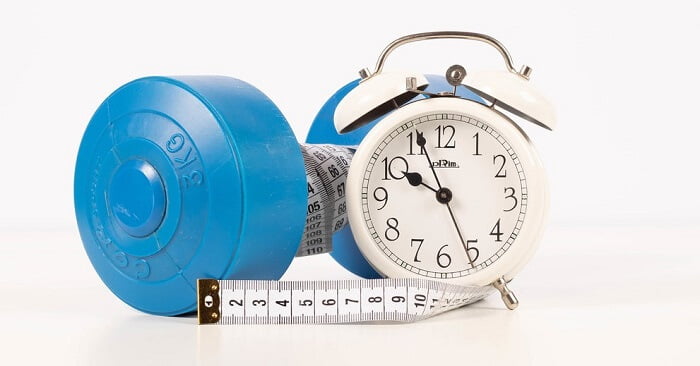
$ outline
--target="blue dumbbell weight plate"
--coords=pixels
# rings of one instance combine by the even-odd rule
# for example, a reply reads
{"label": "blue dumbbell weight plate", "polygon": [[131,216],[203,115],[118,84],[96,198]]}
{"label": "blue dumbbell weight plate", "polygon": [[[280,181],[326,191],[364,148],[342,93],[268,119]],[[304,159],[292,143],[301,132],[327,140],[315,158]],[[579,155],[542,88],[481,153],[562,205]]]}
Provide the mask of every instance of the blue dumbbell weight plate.
{"label": "blue dumbbell weight plate", "polygon": [[172,315],[193,311],[196,307],[195,279],[202,278],[279,279],[293,258],[302,234],[306,207],[306,177],[298,143],[285,119],[277,108],[263,93],[246,83],[232,78],[207,76],[167,78],[153,77],[136,80],[115,91],[98,109],[90,122],[81,142],[75,174],[75,208],[81,236],[91,262],[102,279],[115,294],[133,307],[149,313]]}

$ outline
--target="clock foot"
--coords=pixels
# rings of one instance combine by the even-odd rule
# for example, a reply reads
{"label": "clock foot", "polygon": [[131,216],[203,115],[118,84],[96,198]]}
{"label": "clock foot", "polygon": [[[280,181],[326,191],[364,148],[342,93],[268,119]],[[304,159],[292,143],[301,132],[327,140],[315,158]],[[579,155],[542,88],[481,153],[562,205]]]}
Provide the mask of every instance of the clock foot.
{"label": "clock foot", "polygon": [[519,304],[518,300],[514,293],[508,288],[507,283],[503,276],[496,281],[491,284],[500,292],[503,301],[505,305],[509,310],[513,310],[517,308]]}

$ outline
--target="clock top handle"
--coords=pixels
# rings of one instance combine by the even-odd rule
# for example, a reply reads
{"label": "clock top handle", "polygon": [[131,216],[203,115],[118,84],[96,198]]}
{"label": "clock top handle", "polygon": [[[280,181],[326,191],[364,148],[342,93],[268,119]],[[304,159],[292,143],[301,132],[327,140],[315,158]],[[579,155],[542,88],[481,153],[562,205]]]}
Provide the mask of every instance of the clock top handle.
{"label": "clock top handle", "polygon": [[528,80],[531,72],[532,71],[530,67],[523,65],[520,72],[516,71],[511,56],[505,47],[496,39],[487,35],[473,32],[449,31],[439,31],[437,32],[428,32],[412,34],[401,37],[393,41],[383,50],[378,59],[374,72],[370,75],[365,71],[367,77],[381,73],[386,60],[391,52],[403,45],[419,41],[437,39],[460,39],[480,41],[488,44],[496,48],[503,57],[507,70]]}

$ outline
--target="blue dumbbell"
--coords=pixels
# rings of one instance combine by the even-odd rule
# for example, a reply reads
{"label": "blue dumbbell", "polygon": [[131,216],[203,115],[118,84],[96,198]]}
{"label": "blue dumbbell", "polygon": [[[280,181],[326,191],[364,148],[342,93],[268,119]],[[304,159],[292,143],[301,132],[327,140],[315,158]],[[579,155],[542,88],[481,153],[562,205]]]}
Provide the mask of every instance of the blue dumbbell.
{"label": "blue dumbbell", "polygon": [[[196,307],[196,279],[201,278],[234,279],[280,279],[297,253],[306,226],[305,219],[308,213],[307,177],[302,150],[284,116],[270,99],[252,85],[233,78],[217,76],[186,76],[182,77],[149,77],[132,81],[113,92],[95,112],[83,136],[76,165],[74,190],[76,217],[85,249],[96,271],[112,292],[129,305],[145,312],[162,315],[176,315],[193,311]],[[306,142],[316,144],[357,145],[376,121],[348,134],[340,135],[334,130],[332,118],[336,103],[359,82],[355,81],[340,89],[322,108],[312,125]],[[363,277],[378,277],[356,248],[350,229],[346,227],[334,234],[332,256],[346,268]],[[434,90],[448,89],[442,77],[428,77]]]}

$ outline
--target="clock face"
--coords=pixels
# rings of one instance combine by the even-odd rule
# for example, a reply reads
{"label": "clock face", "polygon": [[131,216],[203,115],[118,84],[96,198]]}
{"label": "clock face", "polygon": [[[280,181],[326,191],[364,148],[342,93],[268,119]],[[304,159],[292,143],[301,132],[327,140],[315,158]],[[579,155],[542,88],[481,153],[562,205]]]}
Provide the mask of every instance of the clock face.
{"label": "clock face", "polygon": [[422,114],[395,124],[389,132],[382,135],[369,154],[369,159],[361,166],[361,221],[381,255],[405,270],[424,277],[449,279],[462,277],[476,273],[496,263],[517,241],[527,215],[528,193],[526,173],[516,151],[504,137],[486,121],[473,116],[451,112]]}

